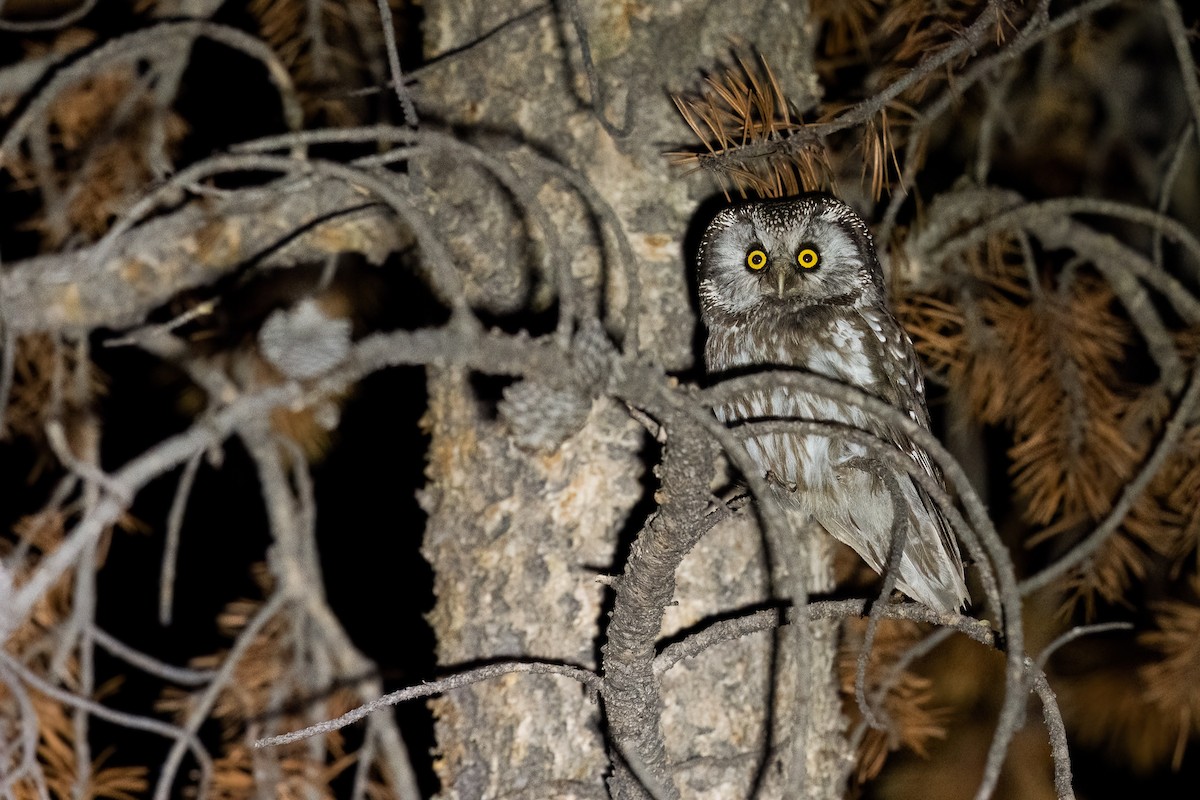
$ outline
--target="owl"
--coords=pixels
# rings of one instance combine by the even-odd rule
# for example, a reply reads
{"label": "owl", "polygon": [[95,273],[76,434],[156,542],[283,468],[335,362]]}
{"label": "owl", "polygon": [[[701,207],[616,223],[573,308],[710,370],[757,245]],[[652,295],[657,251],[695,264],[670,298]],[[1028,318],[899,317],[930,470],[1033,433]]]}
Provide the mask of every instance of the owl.
{"label": "owl", "polygon": [[[708,333],[704,356],[711,377],[776,367],[797,368],[854,386],[902,410],[923,427],[929,428],[923,380],[910,339],[887,308],[882,273],[868,228],[849,206],[824,194],[790,199],[749,203],[720,211],[704,233],[698,255],[700,311]],[[886,568],[892,533],[893,504],[890,489],[878,474],[846,463],[869,454],[865,447],[833,432],[826,436],[772,432],[754,435],[750,428],[744,441],[748,454],[782,500],[817,520],[829,533],[855,550],[877,573]],[[958,547],[945,519],[925,491],[908,474],[880,461],[883,469],[892,470],[907,509],[907,532],[896,585],[909,596],[941,612],[957,611],[969,600]],[[925,451],[903,433],[851,405],[778,386],[749,392],[714,409],[726,425],[765,419],[802,419],[834,422],[861,429],[892,443],[939,483],[942,478]]]}

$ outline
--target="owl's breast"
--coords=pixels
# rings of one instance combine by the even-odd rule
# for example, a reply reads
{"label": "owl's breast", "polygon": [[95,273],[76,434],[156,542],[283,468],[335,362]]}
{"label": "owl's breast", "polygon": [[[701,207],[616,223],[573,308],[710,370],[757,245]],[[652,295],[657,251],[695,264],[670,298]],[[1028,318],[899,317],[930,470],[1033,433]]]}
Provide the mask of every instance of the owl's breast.
{"label": "owl's breast", "polygon": [[880,368],[882,336],[863,316],[844,314],[813,314],[777,324],[752,320],[734,323],[710,331],[706,346],[706,366],[711,375],[747,367],[796,367],[873,392],[884,377]]}
{"label": "owl's breast", "polygon": [[[748,453],[764,473],[770,473],[781,482],[813,489],[829,488],[835,479],[834,467],[850,458],[866,454],[862,447],[837,436],[836,426],[842,425],[871,431],[871,422],[859,407],[780,385],[746,392],[714,409],[717,416],[743,438]],[[882,377],[878,368],[878,336],[864,321],[860,325],[842,315],[824,320],[824,324],[786,325],[736,324],[711,332],[705,349],[709,374],[739,372],[748,367],[797,367],[875,393]],[[755,421],[801,420],[834,423],[827,435],[796,432],[755,433]]]}

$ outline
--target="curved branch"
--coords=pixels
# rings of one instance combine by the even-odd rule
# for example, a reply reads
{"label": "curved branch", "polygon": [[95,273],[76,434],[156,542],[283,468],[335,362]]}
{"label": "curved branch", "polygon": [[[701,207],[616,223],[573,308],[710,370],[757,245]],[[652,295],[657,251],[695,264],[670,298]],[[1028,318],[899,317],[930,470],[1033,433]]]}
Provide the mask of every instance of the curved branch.
{"label": "curved branch", "polygon": [[414,699],[431,696],[462,687],[510,674],[541,674],[558,675],[570,678],[582,684],[595,696],[602,688],[602,679],[592,671],[575,666],[546,662],[514,662],[493,664],[469,670],[418,686],[395,691],[360,706],[334,719],[325,721],[300,730],[261,739],[254,742],[254,748],[275,747],[343,728],[367,716],[377,710]]}
{"label": "curved branch", "polygon": [[766,372],[731,378],[718,385],[719,391],[711,389],[702,394],[716,404],[732,391],[739,394],[752,389],[768,389],[786,385],[794,390],[829,398],[860,408],[906,434],[938,464],[956,489],[996,573],[1004,617],[1003,629],[1007,637],[1006,689],[997,727],[989,752],[982,781],[976,796],[982,800],[991,794],[999,777],[1003,756],[1023,717],[1023,698],[1024,674],[1021,663],[1024,651],[1020,595],[1011,558],[996,532],[979,498],[961,467],[934,436],[900,410],[851,386],[813,374],[791,371],[774,370]]}
{"label": "curved branch", "polygon": [[189,40],[202,36],[239,51],[263,64],[278,89],[286,124],[294,131],[302,126],[303,114],[290,74],[271,49],[263,42],[238,29],[204,20],[167,21],[114,39],[63,68],[50,79],[14,122],[0,141],[0,166],[15,155],[21,141],[25,139],[34,121],[43,118],[62,91],[80,79],[93,75],[107,64],[143,58],[157,51],[170,50],[176,46],[173,39],[182,38]]}
{"label": "curved branch", "polygon": [[[613,583],[614,601],[605,644],[601,651],[605,688],[603,696],[611,739],[620,752],[638,758],[667,800],[680,796],[667,774],[665,745],[661,725],[661,700],[653,670],[654,646],[662,626],[663,612],[674,596],[676,568],[708,528],[702,523],[715,461],[706,436],[689,417],[676,413],[665,420],[668,436],[662,468],[662,500],[657,513],[637,537],[620,578]],[[616,759],[610,784],[615,798],[645,797],[642,781],[635,781],[626,758]],[[653,722],[645,715],[650,711]]]}

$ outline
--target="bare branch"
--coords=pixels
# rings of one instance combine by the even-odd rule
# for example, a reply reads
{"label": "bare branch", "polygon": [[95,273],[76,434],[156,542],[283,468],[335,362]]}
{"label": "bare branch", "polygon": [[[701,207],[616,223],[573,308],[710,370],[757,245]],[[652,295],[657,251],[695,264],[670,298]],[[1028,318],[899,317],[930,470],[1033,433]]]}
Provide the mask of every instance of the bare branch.
{"label": "bare branch", "polygon": [[[190,204],[169,215],[148,222],[113,242],[69,253],[40,256],[8,266],[0,286],[0,306],[6,310],[6,329],[18,334],[26,332],[128,327],[140,323],[147,313],[184,290],[208,285],[254,259],[264,268],[277,268],[321,260],[331,252],[357,251],[377,261],[399,246],[397,225],[384,208],[368,204],[352,184],[333,178],[313,181],[305,191],[240,190],[214,202],[210,200]],[[101,248],[112,251],[101,257]]]}
{"label": "bare branch", "polygon": [[[1200,80],[1197,76],[1197,66],[1191,52],[1191,46],[1188,40],[1188,33],[1178,5],[1174,0],[1160,0],[1161,13],[1166,24],[1169,36],[1179,64],[1179,71],[1192,113],[1193,125],[1200,126]],[[1200,130],[1198,126],[1195,130]]]}
{"label": "bare branch", "polygon": [[211,681],[216,675],[215,670],[198,670],[178,667],[164,663],[127,645],[100,628],[95,627],[90,631],[97,644],[112,655],[145,672],[184,686],[200,685]]}
{"label": "bare branch", "polygon": [[387,0],[377,0],[377,6],[382,24],[389,68],[391,75],[391,84],[401,105],[404,123],[415,129],[418,125],[418,118],[415,106],[406,88],[398,52],[395,35],[395,29],[390,6]]}
{"label": "bare branch", "polygon": [[461,687],[511,674],[541,674],[558,675],[570,678],[584,685],[594,694],[601,690],[602,679],[592,671],[569,665],[540,662],[504,662],[476,668],[415,687],[395,691],[358,707],[335,719],[322,722],[301,730],[259,740],[254,743],[255,748],[275,747],[342,728],[367,716],[380,709],[413,699],[435,695]]}
{"label": "bare branch", "polygon": [[[662,706],[653,672],[654,645],[662,625],[663,610],[673,597],[675,569],[708,527],[701,524],[713,471],[713,454],[704,435],[689,418],[677,414],[664,420],[668,437],[662,471],[662,492],[664,499],[657,514],[641,532],[630,553],[622,577],[614,583],[615,600],[601,659],[605,681],[603,696],[612,740],[622,753],[640,759],[665,799],[679,797],[678,790],[667,777],[665,748],[659,724],[648,724],[645,711]],[[644,797],[644,789],[628,775],[626,763],[617,759],[610,785],[616,798]]]}

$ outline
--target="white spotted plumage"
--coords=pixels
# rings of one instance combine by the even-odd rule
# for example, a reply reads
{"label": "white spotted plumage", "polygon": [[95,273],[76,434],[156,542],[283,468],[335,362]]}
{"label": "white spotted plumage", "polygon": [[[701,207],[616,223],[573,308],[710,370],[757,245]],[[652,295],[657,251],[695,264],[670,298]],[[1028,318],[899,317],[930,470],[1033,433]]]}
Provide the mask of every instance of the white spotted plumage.
{"label": "white spotted plumage", "polygon": [[[854,386],[900,409],[925,428],[929,427],[922,379],[910,340],[887,308],[879,265],[867,226],[848,206],[829,196],[811,195],[795,199],[749,203],[721,211],[706,230],[699,252],[699,290],[702,318],[709,331],[705,351],[708,372],[715,378],[762,368],[799,368]],[[847,462],[870,455],[867,448],[831,430],[828,436],[778,432],[754,434],[752,426],[743,431],[747,452],[784,498],[815,517],[832,535],[854,548],[877,572],[886,566],[892,530],[892,499],[884,481],[869,471],[848,466]],[[874,466],[892,470],[908,512],[907,536],[896,583],[908,595],[940,611],[958,610],[968,599],[958,547],[944,518],[918,481],[876,459]],[[718,419],[732,426],[764,419],[816,420],[854,427],[893,443],[932,479],[942,481],[927,453],[902,432],[855,406],[780,386],[749,391],[715,409]],[[805,269],[797,254],[807,247],[818,253],[817,266]],[[758,250],[766,254],[766,266],[748,267],[748,253]]]}

